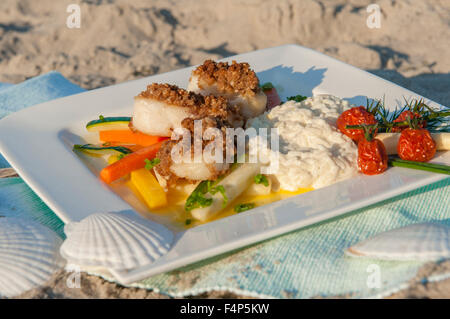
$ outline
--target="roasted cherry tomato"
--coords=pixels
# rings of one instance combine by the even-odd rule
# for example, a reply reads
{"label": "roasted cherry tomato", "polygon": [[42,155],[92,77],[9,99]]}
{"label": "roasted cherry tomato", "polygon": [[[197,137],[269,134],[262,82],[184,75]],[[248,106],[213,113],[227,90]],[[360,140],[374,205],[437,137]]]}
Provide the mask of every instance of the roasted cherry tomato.
{"label": "roasted cherry tomato", "polygon": [[346,125],[357,125],[368,124],[370,125],[377,124],[377,120],[376,120],[374,115],[368,112],[362,105],[358,107],[354,107],[348,110],[343,112],[339,117],[337,121],[337,126],[340,131],[344,134],[352,139],[352,140],[357,141],[364,139],[364,130],[360,129],[346,129]]}
{"label": "roasted cherry tomato", "polygon": [[427,129],[419,129],[407,128],[402,131],[397,145],[397,150],[398,154],[401,159],[406,160],[422,162],[426,162],[433,158],[436,152],[436,144],[431,135]]}
{"label": "roasted cherry tomato", "polygon": [[267,107],[266,105],[267,110],[269,110],[276,106],[280,105],[281,103],[280,97],[279,96],[275,87],[272,87],[272,88],[264,90],[263,91],[267,97]]}
{"label": "roasted cherry tomato", "polygon": [[[407,120],[407,118],[412,119],[418,118],[417,119],[421,118],[421,115],[417,113],[413,113],[413,112],[409,110],[405,110],[407,111],[404,111],[393,121],[394,123],[399,122],[403,122]],[[409,127],[408,125],[401,126],[395,127],[392,128],[392,132],[400,132],[405,129]],[[425,128],[427,124],[425,120],[423,120],[418,122],[418,126],[421,128]]]}
{"label": "roasted cherry tomato", "polygon": [[373,175],[380,174],[386,170],[388,166],[388,156],[383,142],[375,138],[369,141],[364,138],[359,141],[358,146],[358,167],[360,171],[364,174],[369,175]]}

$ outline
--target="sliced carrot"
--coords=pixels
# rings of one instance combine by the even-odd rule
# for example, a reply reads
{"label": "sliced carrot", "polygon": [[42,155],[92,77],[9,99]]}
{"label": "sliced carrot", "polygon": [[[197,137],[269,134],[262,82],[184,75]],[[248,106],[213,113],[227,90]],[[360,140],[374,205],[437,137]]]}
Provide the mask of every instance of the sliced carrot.
{"label": "sliced carrot", "polygon": [[163,140],[167,139],[167,137],[153,136],[149,135],[139,132],[134,132],[130,130],[108,130],[104,131],[100,131],[99,136],[100,140],[104,142],[114,142],[135,144],[139,145],[146,146],[152,145]]}
{"label": "sliced carrot", "polygon": [[273,87],[273,88],[266,90],[262,91],[266,94],[267,98],[267,110],[269,110],[274,107],[281,104],[281,101],[276,89],[276,88]]}
{"label": "sliced carrot", "polygon": [[126,175],[135,170],[139,169],[144,168],[146,164],[145,159],[149,159],[150,160],[155,158],[157,153],[163,142],[163,141],[157,143],[138,150],[137,151],[127,155],[121,159],[106,167],[101,170],[100,175],[100,179],[106,183],[110,183]]}

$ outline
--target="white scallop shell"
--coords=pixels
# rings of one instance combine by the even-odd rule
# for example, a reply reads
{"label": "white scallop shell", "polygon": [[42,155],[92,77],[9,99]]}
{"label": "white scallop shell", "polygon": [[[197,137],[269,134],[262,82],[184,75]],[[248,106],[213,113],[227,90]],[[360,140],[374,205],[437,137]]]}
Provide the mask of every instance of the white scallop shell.
{"label": "white scallop shell", "polygon": [[429,261],[450,258],[450,226],[433,223],[419,223],[381,233],[365,240],[349,248],[346,252],[347,255],[387,260],[410,260]]}
{"label": "white scallop shell", "polygon": [[100,213],[91,215],[79,222],[66,225],[65,230],[67,237],[60,249],[61,255],[70,263],[85,266],[105,267],[118,270],[131,269],[151,263],[168,252],[173,240],[173,233],[165,227],[150,220],[144,219],[133,213],[122,213]]}
{"label": "white scallop shell", "polygon": [[12,297],[45,283],[55,271],[63,267],[64,262],[59,254],[59,250],[62,240],[52,231],[46,227],[30,219],[13,217],[2,217],[0,220],[0,297]]}

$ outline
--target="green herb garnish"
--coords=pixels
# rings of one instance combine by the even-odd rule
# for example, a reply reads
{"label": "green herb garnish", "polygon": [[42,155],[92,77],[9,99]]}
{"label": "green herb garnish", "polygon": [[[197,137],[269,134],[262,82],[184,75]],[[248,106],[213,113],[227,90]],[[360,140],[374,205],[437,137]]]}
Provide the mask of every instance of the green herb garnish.
{"label": "green herb garnish", "polygon": [[113,150],[119,152],[123,154],[128,154],[132,152],[131,150],[125,147],[121,146],[99,146],[91,144],[86,144],[82,145],[80,144],[76,144],[73,146],[73,150],[86,151],[91,151],[91,152],[107,150]]}
{"label": "green herb garnish", "polygon": [[239,204],[234,207],[234,211],[237,213],[240,213],[254,208],[255,207],[255,203],[241,203],[243,204]]}
{"label": "green herb garnish", "polygon": [[185,205],[185,210],[188,212],[194,209],[199,208],[207,207],[212,205],[213,199],[205,197],[206,194],[209,193],[213,195],[219,192],[223,197],[224,200],[222,206],[225,207],[228,201],[228,197],[226,196],[225,189],[223,185],[215,186],[221,179],[220,177],[215,181],[202,181],[195,189],[190,195],[187,199]]}
{"label": "green herb garnish", "polygon": [[228,201],[228,197],[226,195],[225,190],[223,185],[218,185],[220,186],[213,187],[210,189],[210,193],[213,195],[217,193],[218,192],[222,195],[224,200],[222,206],[223,207],[225,207]]}
{"label": "green herb garnish", "polygon": [[393,122],[405,111],[410,111],[417,116],[419,122],[423,123],[426,122],[426,128],[431,131],[442,132],[446,132],[450,131],[450,125],[448,125],[448,117],[450,114],[450,110],[447,106],[440,110],[436,110],[427,105],[424,99],[414,99],[408,100],[404,97],[404,106],[393,110],[387,108],[383,97],[383,100],[371,100],[367,99],[366,106],[366,110],[374,115],[379,123],[378,132],[391,132],[393,127],[404,127],[408,125],[407,121],[397,122]]}
{"label": "green herb garnish", "polygon": [[105,119],[103,115],[99,115],[99,120],[103,121]]}
{"label": "green herb garnish", "polygon": [[450,166],[439,164],[429,163],[423,162],[419,162],[404,160],[395,157],[391,157],[387,163],[391,166],[395,166],[407,168],[427,171],[437,173],[443,174],[450,175]]}
{"label": "green herb garnish", "polygon": [[262,184],[267,187],[269,186],[269,182],[266,176],[265,176],[261,174],[257,174],[254,178],[254,182],[257,184]]}
{"label": "green herb garnish", "polygon": [[195,194],[195,195],[191,197],[190,195],[189,199],[191,200],[187,200],[185,204],[185,210],[189,212],[190,211],[194,209],[199,208],[208,207],[212,205],[212,198],[207,198],[202,195],[204,194]]}
{"label": "green herb garnish", "polygon": [[190,220],[192,219],[186,219],[185,224],[186,225],[190,225],[192,221]]}
{"label": "green herb garnish", "polygon": [[308,98],[305,96],[300,95],[296,95],[294,96],[288,97],[287,100],[290,101],[301,102]]}
{"label": "green herb garnish", "polygon": [[117,156],[118,160],[120,160],[126,156],[126,154],[120,154]]}
{"label": "green herb garnish", "polygon": [[371,100],[368,98],[366,98],[366,109],[367,111],[375,116],[379,115],[382,119],[385,119],[386,115],[387,115],[385,107],[385,99],[383,96],[383,101],[379,100]]}
{"label": "green herb garnish", "polygon": [[151,160],[146,159],[144,160],[146,164],[145,165],[145,169],[150,170],[155,166],[159,164],[160,163],[160,159],[159,158],[155,158]]}
{"label": "green herb garnish", "polygon": [[271,82],[267,82],[261,85],[261,89],[264,91],[270,90],[274,88],[274,86]]}
{"label": "green herb garnish", "polygon": [[207,207],[211,205],[212,203],[212,198],[206,198],[204,195],[207,193],[211,186],[211,181],[202,181],[194,190],[189,196],[186,201],[185,204],[185,210],[188,212],[194,209],[198,208]]}

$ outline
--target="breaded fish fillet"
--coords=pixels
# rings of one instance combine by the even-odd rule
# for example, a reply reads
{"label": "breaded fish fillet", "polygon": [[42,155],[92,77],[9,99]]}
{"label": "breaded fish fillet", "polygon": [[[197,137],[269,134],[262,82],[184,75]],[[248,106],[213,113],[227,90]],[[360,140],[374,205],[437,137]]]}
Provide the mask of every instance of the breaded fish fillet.
{"label": "breaded fish fillet", "polygon": [[229,105],[227,101],[224,97],[204,96],[193,92],[189,92],[174,85],[153,83],[147,87],[147,89],[139,94],[135,99],[132,121],[132,125],[134,129],[146,134],[158,136],[171,136],[173,129],[181,126],[181,122],[186,118],[191,117],[213,116],[232,119],[237,116],[237,112],[234,107]]}
{"label": "breaded fish fillet", "polygon": [[[209,116],[201,118],[187,118],[182,121],[183,128],[190,132],[191,139],[188,141],[190,148],[185,150],[181,146],[183,141],[169,140],[163,143],[157,155],[161,162],[154,168],[160,177],[164,178],[169,186],[174,185],[178,179],[182,179],[190,181],[215,180],[220,175],[225,173],[229,168],[235,152],[233,140],[227,140],[226,135],[226,128],[230,126],[228,122],[217,117]],[[214,155],[217,145],[220,145],[219,151],[220,161],[206,157],[205,152],[206,148],[214,149]],[[204,139],[205,133],[210,127],[215,129],[221,134],[210,139]],[[194,121],[201,121],[202,131],[200,136],[194,135]],[[196,138],[201,151],[198,162],[194,159],[195,152]],[[186,160],[178,160],[183,157]],[[227,155],[232,158],[227,158]]]}
{"label": "breaded fish fillet", "polygon": [[237,106],[239,112],[245,120],[246,119],[260,115],[265,111],[267,102],[267,97],[262,91],[259,86],[259,81],[254,71],[250,67],[248,63],[237,63],[234,60],[231,65],[223,62],[215,62],[211,60],[207,60],[193,71],[189,81],[188,90],[197,93],[204,95],[212,94],[226,97],[231,105]]}

